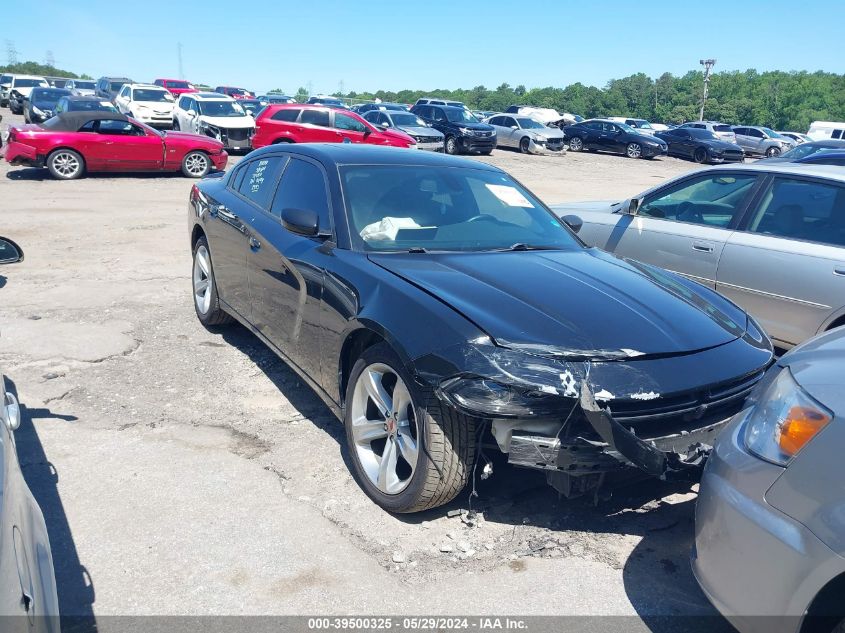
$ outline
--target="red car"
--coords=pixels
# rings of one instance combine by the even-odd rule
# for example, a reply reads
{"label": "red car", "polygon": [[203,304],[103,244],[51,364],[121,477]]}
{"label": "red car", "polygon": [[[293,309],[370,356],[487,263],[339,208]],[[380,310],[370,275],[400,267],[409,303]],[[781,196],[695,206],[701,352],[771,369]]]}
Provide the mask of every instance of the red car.
{"label": "red car", "polygon": [[237,100],[254,98],[254,94],[245,89],[231,86],[219,86],[215,88],[214,92],[232,97],[233,99]]}
{"label": "red car", "polygon": [[153,83],[155,85],[163,87],[175,96],[187,93],[195,93],[199,90],[187,81],[178,79],[156,79]]}
{"label": "red car", "polygon": [[186,177],[201,178],[213,169],[222,170],[227,165],[228,156],[221,142],[206,136],[177,132],[160,132],[122,114],[99,111],[76,111],[58,114],[41,125],[27,125],[9,128],[8,144],[5,148],[5,160],[14,166],[46,167],[54,178],[65,180],[78,178],[88,171],[181,171]]}
{"label": "red car", "polygon": [[360,143],[408,148],[417,147],[413,138],[398,130],[377,128],[354,112],[319,105],[299,104],[281,104],[265,106],[256,119],[254,134],[252,140],[253,149],[281,142],[296,143],[321,142],[337,143],[344,142]]}

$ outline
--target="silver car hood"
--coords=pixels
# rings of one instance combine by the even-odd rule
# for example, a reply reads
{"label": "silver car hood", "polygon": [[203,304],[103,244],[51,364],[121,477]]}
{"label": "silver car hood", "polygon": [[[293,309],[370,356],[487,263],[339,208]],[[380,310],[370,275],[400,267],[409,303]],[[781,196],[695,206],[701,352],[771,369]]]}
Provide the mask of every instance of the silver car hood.
{"label": "silver car hood", "polygon": [[522,130],[535,135],[544,137],[548,139],[563,139],[566,135],[558,128],[548,127],[542,130],[538,129],[534,129]]}
{"label": "silver car hood", "polygon": [[550,208],[556,213],[561,214],[584,212],[601,212],[610,214],[619,208],[619,201],[594,201],[572,202],[561,203],[550,205]]}
{"label": "silver car hood", "polygon": [[841,416],[845,410],[845,398],[842,391],[845,386],[845,375],[841,370],[845,361],[845,328],[837,328],[822,335],[815,337],[791,350],[778,361],[779,365],[789,367],[796,381],[814,398]]}
{"label": "silver car hood", "polygon": [[443,135],[440,131],[430,127],[410,126],[396,126],[392,129],[396,129],[412,136],[424,136],[443,137]]}

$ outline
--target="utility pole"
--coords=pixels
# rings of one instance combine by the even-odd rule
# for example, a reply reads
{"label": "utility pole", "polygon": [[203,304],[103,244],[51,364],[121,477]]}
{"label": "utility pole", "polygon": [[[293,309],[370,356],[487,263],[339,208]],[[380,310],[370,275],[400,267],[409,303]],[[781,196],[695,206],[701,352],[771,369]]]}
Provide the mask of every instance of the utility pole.
{"label": "utility pole", "polygon": [[7,60],[9,65],[14,65],[18,63],[18,53],[12,40],[7,39],[5,42],[7,50]]}
{"label": "utility pole", "polygon": [[708,89],[712,67],[714,66],[717,60],[713,59],[702,59],[699,63],[705,67],[704,74],[704,79],[703,94],[699,120],[704,121],[704,113],[706,101],[708,94]]}
{"label": "utility pole", "polygon": [[344,83],[343,79],[340,79],[338,86],[338,90],[341,97],[345,94],[344,91]]}
{"label": "utility pole", "polygon": [[183,69],[182,54],[182,43],[178,41],[177,45],[178,63],[178,71],[180,80],[185,78]]}
{"label": "utility pole", "polygon": [[309,97],[312,96],[313,88],[313,83],[310,79],[306,84]]}
{"label": "utility pole", "polygon": [[55,68],[56,66],[55,58],[52,50],[47,50],[45,56],[45,65]]}

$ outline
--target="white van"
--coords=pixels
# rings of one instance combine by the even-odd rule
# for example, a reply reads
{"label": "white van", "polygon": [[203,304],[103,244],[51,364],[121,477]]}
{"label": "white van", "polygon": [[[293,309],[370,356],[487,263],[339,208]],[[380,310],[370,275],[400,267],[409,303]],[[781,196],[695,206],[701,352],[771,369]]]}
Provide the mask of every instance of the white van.
{"label": "white van", "polygon": [[813,140],[825,140],[830,139],[845,140],[845,122],[814,121],[811,125],[807,135]]}

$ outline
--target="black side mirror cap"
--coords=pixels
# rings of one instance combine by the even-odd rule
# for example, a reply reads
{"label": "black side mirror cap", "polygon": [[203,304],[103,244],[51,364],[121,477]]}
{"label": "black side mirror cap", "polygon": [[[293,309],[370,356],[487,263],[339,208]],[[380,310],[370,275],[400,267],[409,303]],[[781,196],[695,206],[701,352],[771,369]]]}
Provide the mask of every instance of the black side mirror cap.
{"label": "black side mirror cap", "polygon": [[283,226],[288,230],[294,233],[305,236],[313,237],[318,235],[319,223],[319,218],[317,213],[312,210],[292,208],[284,208],[281,217]]}
{"label": "black side mirror cap", "polygon": [[580,231],[583,225],[583,220],[579,216],[572,214],[561,217],[566,225],[576,233]]}

